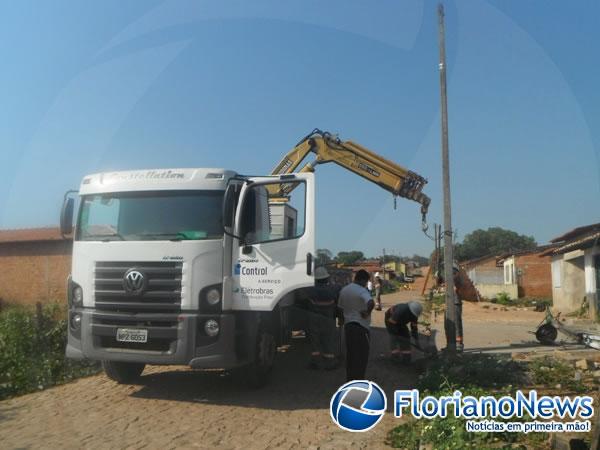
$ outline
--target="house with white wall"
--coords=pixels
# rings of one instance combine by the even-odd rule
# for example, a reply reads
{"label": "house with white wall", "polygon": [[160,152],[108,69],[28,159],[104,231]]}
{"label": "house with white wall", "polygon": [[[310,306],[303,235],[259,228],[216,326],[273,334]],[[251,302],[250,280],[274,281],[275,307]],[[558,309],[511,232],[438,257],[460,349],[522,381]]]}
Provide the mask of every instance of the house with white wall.
{"label": "house with white wall", "polygon": [[555,309],[564,312],[570,312],[580,310],[585,304],[589,309],[590,318],[596,318],[600,309],[600,223],[590,225],[581,226],[551,240],[557,247],[551,249],[542,254],[551,256],[552,296]]}
{"label": "house with white wall", "polygon": [[552,297],[550,260],[550,256],[543,256],[547,250],[552,249],[556,245],[545,245],[528,250],[507,252],[501,255],[490,255],[463,262],[461,265],[479,293],[481,298],[492,299],[502,293],[506,294],[512,299],[527,297],[542,299],[548,299]]}
{"label": "house with white wall", "polygon": [[518,289],[516,285],[505,283],[504,273],[502,265],[498,263],[498,257],[494,255],[488,255],[467,261],[459,263],[462,268],[477,290],[481,299],[492,299],[501,293],[507,293],[510,298],[518,298]]}

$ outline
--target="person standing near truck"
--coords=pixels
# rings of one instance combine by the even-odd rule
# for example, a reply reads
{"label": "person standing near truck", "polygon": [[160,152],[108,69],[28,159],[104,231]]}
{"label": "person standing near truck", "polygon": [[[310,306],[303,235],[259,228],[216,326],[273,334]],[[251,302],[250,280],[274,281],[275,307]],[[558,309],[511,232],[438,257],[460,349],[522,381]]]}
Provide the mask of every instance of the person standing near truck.
{"label": "person standing near truck", "polygon": [[[385,325],[389,335],[392,359],[396,360],[402,363],[409,363],[411,360],[411,337],[418,341],[418,329],[417,324],[418,318],[421,314],[423,309],[422,305],[416,301],[411,301],[407,303],[397,304],[389,308],[385,313]],[[410,332],[408,327],[410,325]]]}
{"label": "person standing near truck", "polygon": [[383,287],[383,282],[379,275],[379,271],[375,275],[375,305],[376,303],[375,309],[379,311],[383,310],[382,309],[381,302],[381,295]]}
{"label": "person standing near truck", "polygon": [[309,368],[314,369],[322,368],[328,370],[336,369],[337,365],[335,352],[336,318],[337,302],[339,290],[329,284],[330,276],[325,267],[317,267],[315,270],[315,286],[305,290],[304,294],[308,300],[307,304],[308,314],[308,333],[311,346],[311,355],[309,364]]}
{"label": "person standing near truck", "polygon": [[347,381],[365,379],[366,368],[368,362],[370,343],[370,331],[371,313],[374,307],[374,303],[366,287],[369,280],[369,274],[364,270],[359,270],[354,277],[354,282],[346,286],[341,290],[338,304],[343,313],[345,338],[346,340],[346,367]]}

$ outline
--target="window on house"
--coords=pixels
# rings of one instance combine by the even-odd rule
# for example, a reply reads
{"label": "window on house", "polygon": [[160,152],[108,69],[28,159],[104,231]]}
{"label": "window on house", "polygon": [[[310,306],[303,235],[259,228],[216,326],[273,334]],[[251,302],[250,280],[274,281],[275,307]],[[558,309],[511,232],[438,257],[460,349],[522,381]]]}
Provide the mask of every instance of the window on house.
{"label": "window on house", "polygon": [[562,261],[559,259],[552,261],[551,267],[553,287],[556,288],[560,288],[561,286],[562,277],[561,264]]}
{"label": "window on house", "polygon": [[514,267],[512,263],[508,264],[504,264],[504,283],[507,284],[513,284],[513,267]]}

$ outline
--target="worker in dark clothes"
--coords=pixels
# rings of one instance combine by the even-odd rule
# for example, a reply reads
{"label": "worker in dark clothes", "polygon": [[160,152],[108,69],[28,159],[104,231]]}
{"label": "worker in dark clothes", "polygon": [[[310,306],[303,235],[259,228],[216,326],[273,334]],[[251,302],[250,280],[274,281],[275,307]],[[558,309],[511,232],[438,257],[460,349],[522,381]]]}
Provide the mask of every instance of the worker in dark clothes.
{"label": "worker in dark clothes", "polygon": [[379,275],[379,271],[375,275],[375,305],[376,303],[375,309],[379,311],[383,310],[382,309],[381,299],[381,295],[383,288],[383,282]]}
{"label": "worker in dark clothes", "polygon": [[305,290],[304,293],[308,300],[308,329],[309,339],[311,346],[311,355],[309,368],[316,369],[322,368],[328,370],[336,369],[337,365],[335,352],[336,334],[336,323],[335,323],[337,307],[337,302],[339,290],[329,284],[330,276],[325,267],[317,267],[315,270],[315,286]]}
{"label": "worker in dark clothes", "polygon": [[411,337],[417,340],[418,334],[417,321],[422,312],[422,306],[419,302],[411,301],[405,304],[397,304],[389,308],[385,314],[385,324],[389,335],[392,359],[402,363],[409,363],[411,360],[411,345],[410,341]]}
{"label": "worker in dark clothes", "polygon": [[338,304],[343,314],[345,339],[346,339],[346,372],[348,381],[365,379],[366,368],[368,362],[370,343],[370,331],[371,313],[374,307],[374,303],[366,287],[369,280],[369,274],[364,270],[359,270],[354,277],[354,282],[347,285],[340,292]]}

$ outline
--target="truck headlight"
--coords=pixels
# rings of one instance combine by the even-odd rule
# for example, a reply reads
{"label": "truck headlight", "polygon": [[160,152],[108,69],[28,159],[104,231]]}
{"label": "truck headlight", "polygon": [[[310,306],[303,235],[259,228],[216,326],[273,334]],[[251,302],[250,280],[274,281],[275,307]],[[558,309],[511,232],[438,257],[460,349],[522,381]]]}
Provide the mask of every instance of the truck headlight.
{"label": "truck headlight", "polygon": [[221,295],[219,290],[216,288],[212,288],[207,292],[206,296],[206,300],[208,304],[208,305],[213,306],[217,305],[221,299]]}
{"label": "truck headlight", "polygon": [[81,306],[83,302],[83,292],[81,287],[80,286],[76,286],[73,290],[73,304],[76,306]]}
{"label": "truck headlight", "polygon": [[219,325],[217,321],[213,319],[210,319],[205,322],[204,326],[204,330],[207,335],[211,337],[214,337],[218,335],[219,331]]}
{"label": "truck headlight", "polygon": [[74,330],[78,330],[81,326],[81,321],[82,319],[81,314],[76,313],[71,316],[70,324],[72,329]]}

